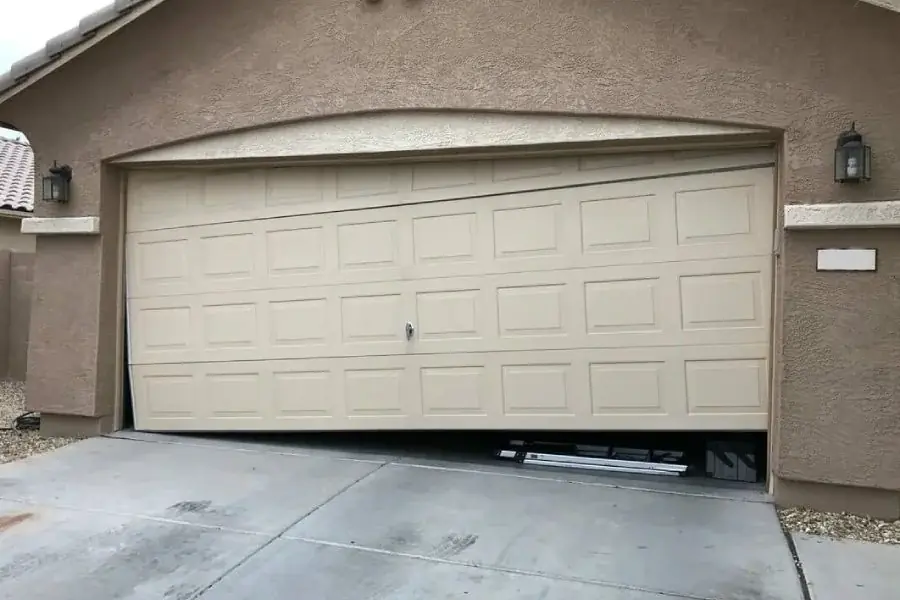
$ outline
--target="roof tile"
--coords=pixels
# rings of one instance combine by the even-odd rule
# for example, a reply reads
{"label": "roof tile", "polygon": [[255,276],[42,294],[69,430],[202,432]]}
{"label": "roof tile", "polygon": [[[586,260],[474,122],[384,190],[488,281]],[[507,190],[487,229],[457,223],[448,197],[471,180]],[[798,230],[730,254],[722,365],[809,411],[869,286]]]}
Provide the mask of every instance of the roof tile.
{"label": "roof tile", "polygon": [[81,41],[81,34],[77,27],[66,31],[48,40],[45,46],[45,52],[48,57],[52,57],[60,54],[67,49]]}
{"label": "roof tile", "polygon": [[13,63],[8,72],[0,73],[0,93],[4,92],[17,84],[25,77],[60,58],[69,49],[93,38],[98,29],[123,17],[129,13],[135,8],[150,0],[114,0],[108,5],[84,17],[75,28],[55,36],[46,43],[44,48]]}
{"label": "roof tile", "polygon": [[33,211],[36,177],[33,152],[29,144],[0,137],[0,209],[15,210],[29,213]]}
{"label": "roof tile", "polygon": [[84,35],[88,35],[117,18],[120,14],[114,5],[108,5],[86,16],[79,21],[78,30]]}
{"label": "roof tile", "polygon": [[13,77],[17,79],[30,73],[42,66],[46,61],[47,58],[43,49],[42,49],[16,61],[11,66],[9,72]]}

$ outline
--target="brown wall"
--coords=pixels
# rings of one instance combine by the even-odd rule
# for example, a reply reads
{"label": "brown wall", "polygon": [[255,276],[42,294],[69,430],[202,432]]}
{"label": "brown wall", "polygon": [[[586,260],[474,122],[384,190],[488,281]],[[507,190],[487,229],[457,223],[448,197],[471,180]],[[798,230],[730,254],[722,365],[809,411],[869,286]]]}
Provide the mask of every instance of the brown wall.
{"label": "brown wall", "polygon": [[[74,199],[68,206],[40,206],[41,215],[101,215],[102,236],[39,239],[30,361],[29,403],[46,411],[92,417],[111,414],[115,359],[119,193],[116,174],[101,167],[101,161],[119,154],[205,134],[349,111],[407,108],[441,108],[641,115],[741,123],[782,129],[781,202],[800,203],[870,200],[896,196],[900,187],[900,76],[895,57],[900,53],[900,15],[848,0],[504,0],[436,1],[229,0],[171,0],[0,107],[0,119],[16,124],[31,138],[42,171],[56,158],[74,166]],[[784,405],[775,407],[785,422],[776,431],[776,470],[788,477],[811,477],[856,485],[900,487],[892,467],[861,468],[875,448],[896,460],[900,450],[895,411],[877,422],[871,407],[887,403],[888,391],[900,389],[900,369],[878,369],[896,356],[898,340],[890,328],[873,329],[879,317],[890,314],[891,262],[860,288],[857,275],[818,276],[812,269],[814,246],[844,234],[789,234],[784,254],[784,335],[775,348],[786,358],[775,387],[783,392]],[[860,187],[832,183],[832,149],[836,135],[854,119],[875,150],[874,181]],[[892,242],[881,234],[858,232],[853,239],[880,246],[882,259],[891,261]],[[848,305],[872,304],[861,316],[847,317]],[[802,430],[808,422],[817,441]]]}
{"label": "brown wall", "polygon": [[21,218],[15,217],[5,217],[0,214],[0,249],[10,250],[15,252],[24,253],[35,253],[36,241],[35,235],[21,234]]}
{"label": "brown wall", "polygon": [[29,331],[34,254],[18,252],[2,249],[0,253],[0,378],[5,377],[23,381],[26,377]]}
{"label": "brown wall", "polygon": [[[783,382],[781,403],[779,475],[788,479],[900,490],[900,233],[896,230],[849,230],[787,233],[785,251],[792,258],[785,266],[784,332]],[[816,249],[831,247],[877,248],[877,272],[816,272]],[[789,293],[798,289],[807,293]]]}

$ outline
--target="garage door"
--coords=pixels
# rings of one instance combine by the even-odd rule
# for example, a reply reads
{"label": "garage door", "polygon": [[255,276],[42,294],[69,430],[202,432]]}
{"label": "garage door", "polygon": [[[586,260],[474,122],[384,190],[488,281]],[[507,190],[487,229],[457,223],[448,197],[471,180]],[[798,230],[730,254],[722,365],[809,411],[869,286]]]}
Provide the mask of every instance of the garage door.
{"label": "garage door", "polygon": [[235,170],[136,171],[129,177],[126,257],[130,369],[137,428],[149,430],[292,430],[452,428],[756,430],[767,428],[773,219],[773,172],[767,152],[724,155],[649,155]]}

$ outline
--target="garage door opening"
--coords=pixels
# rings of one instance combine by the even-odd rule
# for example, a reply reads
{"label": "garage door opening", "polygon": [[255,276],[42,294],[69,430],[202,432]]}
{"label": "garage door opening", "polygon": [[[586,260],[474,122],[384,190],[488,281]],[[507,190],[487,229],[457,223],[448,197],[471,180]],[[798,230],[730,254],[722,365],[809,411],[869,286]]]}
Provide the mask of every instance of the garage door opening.
{"label": "garage door opening", "polygon": [[128,182],[126,261],[129,362],[136,429],[147,431],[541,430],[554,431],[765,431],[768,426],[774,209],[774,169],[770,150],[679,153],[214,170],[133,171]]}

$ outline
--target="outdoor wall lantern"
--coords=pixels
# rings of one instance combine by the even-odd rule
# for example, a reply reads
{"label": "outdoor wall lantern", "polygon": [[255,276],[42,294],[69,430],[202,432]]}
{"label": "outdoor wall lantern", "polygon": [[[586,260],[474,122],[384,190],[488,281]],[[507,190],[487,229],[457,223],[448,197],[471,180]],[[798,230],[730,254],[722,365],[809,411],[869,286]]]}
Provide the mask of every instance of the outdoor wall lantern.
{"label": "outdoor wall lantern", "polygon": [[42,180],[42,196],[44,201],[51,202],[66,203],[69,199],[70,185],[72,177],[72,171],[71,167],[67,165],[58,166],[55,160],[54,165],[49,170],[50,175],[45,175]]}
{"label": "outdoor wall lantern", "polygon": [[862,135],[856,131],[854,121],[849,130],[841,133],[838,137],[835,152],[835,181],[841,183],[869,181],[871,177],[871,146],[864,145]]}

